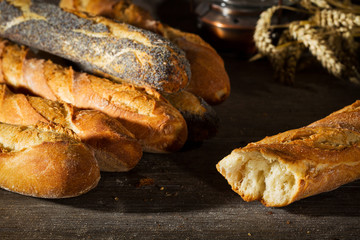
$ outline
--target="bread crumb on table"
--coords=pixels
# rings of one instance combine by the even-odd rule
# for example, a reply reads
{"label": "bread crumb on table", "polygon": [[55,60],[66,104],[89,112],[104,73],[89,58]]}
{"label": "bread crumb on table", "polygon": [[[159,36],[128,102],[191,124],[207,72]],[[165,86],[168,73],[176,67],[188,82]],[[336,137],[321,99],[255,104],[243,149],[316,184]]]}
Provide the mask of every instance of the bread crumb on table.
{"label": "bread crumb on table", "polygon": [[140,178],[138,185],[137,183],[137,187],[149,186],[154,185],[155,182],[154,179],[150,178],[142,178],[141,180]]}

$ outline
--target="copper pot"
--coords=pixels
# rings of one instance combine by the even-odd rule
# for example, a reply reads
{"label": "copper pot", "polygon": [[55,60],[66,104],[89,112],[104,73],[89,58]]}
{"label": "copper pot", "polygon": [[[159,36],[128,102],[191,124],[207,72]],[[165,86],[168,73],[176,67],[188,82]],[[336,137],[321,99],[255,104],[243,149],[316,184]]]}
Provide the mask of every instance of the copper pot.
{"label": "copper pot", "polygon": [[[253,39],[253,35],[258,18],[261,12],[271,6],[279,4],[279,0],[224,0],[222,1],[202,1],[197,7],[196,11],[198,15],[199,25],[202,35],[218,49],[225,51],[237,53],[241,52],[247,55],[252,54],[255,50]],[[281,4],[284,1],[280,1]]]}

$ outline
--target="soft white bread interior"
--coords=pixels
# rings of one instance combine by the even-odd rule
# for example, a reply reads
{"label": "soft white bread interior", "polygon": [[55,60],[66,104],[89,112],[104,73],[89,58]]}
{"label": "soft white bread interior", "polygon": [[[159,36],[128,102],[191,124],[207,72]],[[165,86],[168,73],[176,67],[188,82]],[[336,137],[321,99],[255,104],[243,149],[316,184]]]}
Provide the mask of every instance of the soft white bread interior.
{"label": "soft white bread interior", "polygon": [[[303,128],[292,130],[267,138],[255,143],[251,143],[243,148],[236,149],[217,164],[217,169],[227,180],[234,190],[246,201],[260,200],[265,206],[281,207],[303,198],[323,192],[332,190],[342,185],[360,178],[360,133],[353,127],[341,128],[339,124],[334,127],[334,118],[338,118],[337,114],[333,114],[321,121],[321,126],[311,125]],[[353,108],[353,111],[346,112],[355,117],[354,111],[359,111],[359,108]],[[339,111],[343,120],[347,119],[344,115],[344,111]],[[352,105],[360,104],[357,102]],[[356,122],[360,122],[359,118]]]}

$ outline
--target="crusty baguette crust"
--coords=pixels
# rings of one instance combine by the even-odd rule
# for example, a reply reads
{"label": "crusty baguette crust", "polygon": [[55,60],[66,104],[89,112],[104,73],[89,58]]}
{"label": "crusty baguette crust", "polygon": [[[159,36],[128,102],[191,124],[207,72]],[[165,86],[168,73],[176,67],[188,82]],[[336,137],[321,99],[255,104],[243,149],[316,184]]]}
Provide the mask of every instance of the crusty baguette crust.
{"label": "crusty baguette crust", "polygon": [[195,36],[190,37],[188,33],[184,33],[178,30],[168,27],[168,32],[171,32],[171,37],[168,38],[186,52],[186,56],[191,65],[192,79],[186,89],[188,91],[203,98],[208,103],[212,105],[219,104],[226,100],[229,96],[231,90],[229,77],[225,69],[224,63],[222,59],[215,50],[202,43],[200,41],[193,41]]}
{"label": "crusty baguette crust", "polygon": [[71,105],[63,102],[58,102],[41,98],[40,97],[26,96],[22,94],[14,94],[7,88],[5,84],[0,84],[0,122],[21,125],[31,125],[39,122],[54,123],[59,124],[74,131],[82,141],[94,149],[95,155],[101,171],[129,171],[138,163],[142,155],[142,150],[140,145],[129,131],[118,121],[98,111],[92,110],[83,110],[75,108]]}
{"label": "crusty baguette crust", "polygon": [[329,127],[347,129],[358,132],[360,132],[360,100],[357,100],[356,102],[337,111],[324,118],[313,123],[308,126],[310,127]]}
{"label": "crusty baguette crust", "polygon": [[74,125],[75,125],[79,136],[82,141],[94,149],[95,156],[98,161],[99,165],[101,171],[112,172],[125,172],[134,168],[139,162],[142,156],[142,148],[138,141],[135,139],[133,134],[131,133],[116,119],[104,114],[98,114],[102,112],[95,110],[83,110],[75,112],[72,120]]}
{"label": "crusty baguette crust", "polygon": [[73,71],[71,67],[64,67],[45,60],[33,58],[28,59],[27,56],[28,49],[5,41],[0,41],[0,55],[2,56],[0,66],[2,69],[3,77],[0,81],[19,89],[25,89],[36,95],[52,100],[60,100],[71,104],[79,108],[98,110],[106,114],[119,120],[139,141],[145,151],[156,152],[170,152],[179,150],[183,145],[187,138],[187,128],[186,123],[180,112],[169,103],[157,92],[151,88],[141,87],[137,87],[127,84],[116,83],[84,73],[78,73]]}
{"label": "crusty baguette crust", "polygon": [[54,129],[54,126],[44,124],[32,126],[22,126],[0,123],[0,187],[7,190],[34,197],[49,198],[64,198],[77,196],[87,192],[96,186],[100,178],[100,172],[92,151],[85,145],[71,135],[68,134],[66,130],[61,134],[59,129]]}
{"label": "crusty baguette crust", "polygon": [[[64,9],[72,9],[87,12],[94,15],[100,15],[95,13],[102,13],[111,14],[114,6],[119,1],[117,0],[104,0],[100,1],[88,0],[81,1],[75,0],[59,0],[59,6]],[[85,11],[81,9],[87,9],[90,11]]]}
{"label": "crusty baguette crust", "polygon": [[0,11],[2,12],[0,20],[0,36],[62,57],[81,64],[89,71],[109,77],[117,81],[125,81],[133,84],[150,86],[159,90],[167,92],[175,92],[185,87],[190,79],[190,66],[183,51],[167,40],[149,31],[134,27],[128,24],[116,22],[102,17],[88,16],[87,14],[69,10],[65,11],[59,7],[44,1],[23,1],[9,0],[0,2]]}
{"label": "crusty baguette crust", "polygon": [[178,109],[183,116],[186,122],[188,129],[188,141],[199,142],[203,141],[212,137],[216,135],[219,127],[219,119],[215,110],[200,97],[197,96],[187,91],[184,90],[179,92],[171,94],[164,94],[164,97],[177,109]]}
{"label": "crusty baguette crust", "polygon": [[[332,190],[342,185],[360,178],[360,115],[359,100],[352,105],[332,114],[325,118],[305,127],[288,131],[271,137],[267,137],[259,142],[249,144],[245,147],[240,149],[235,149],[230,155],[226,157],[217,164],[218,171],[226,178],[233,189],[236,192],[246,201],[260,200],[265,206],[274,207],[281,207],[303,198],[313,195]],[[283,174],[291,173],[294,179],[293,186],[287,197],[280,201],[275,200],[281,198],[281,196],[268,196],[264,198],[266,189],[271,187],[266,185],[264,192],[259,194],[256,192],[249,192],[243,187],[242,183],[247,177],[245,173],[248,164],[255,161],[262,162],[266,162],[270,167],[275,162],[281,166]],[[271,173],[271,171],[263,180],[257,182],[256,185],[261,185]],[[285,185],[289,186],[291,182],[284,182]],[[255,174],[257,170],[253,170],[250,174]],[[254,175],[253,179],[256,180]]]}
{"label": "crusty baguette crust", "polygon": [[96,0],[90,1],[82,0],[78,1],[70,0],[61,0],[59,5],[63,8],[84,11],[96,15],[100,15],[112,18],[142,28],[146,29],[159,34],[168,39],[185,51],[186,56],[190,63],[192,75],[191,81],[186,89],[196,95],[201,97],[210,104],[218,104],[224,101],[230,95],[230,82],[222,59],[214,48],[213,48],[200,37],[195,34],[184,32],[166,25],[154,20],[148,12],[135,5],[126,0],[122,0],[118,1],[114,0]]}

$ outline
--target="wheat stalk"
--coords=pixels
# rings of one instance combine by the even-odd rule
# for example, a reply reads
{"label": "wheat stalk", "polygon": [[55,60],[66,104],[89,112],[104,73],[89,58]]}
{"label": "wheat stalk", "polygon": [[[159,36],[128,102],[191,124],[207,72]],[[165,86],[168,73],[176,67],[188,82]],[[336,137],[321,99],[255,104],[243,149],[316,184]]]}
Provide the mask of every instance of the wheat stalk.
{"label": "wheat stalk", "polygon": [[360,74],[358,70],[358,64],[356,60],[355,53],[350,51],[352,51],[352,49],[348,47],[346,47],[348,44],[346,37],[345,39],[343,35],[341,32],[332,31],[331,33],[327,33],[325,36],[325,41],[326,39],[327,44],[334,52],[334,53],[340,61],[344,64],[345,68],[342,74],[344,78],[345,77],[348,78],[351,82],[358,83],[360,78]]}
{"label": "wheat stalk", "polygon": [[261,13],[261,14],[257,23],[255,31],[254,36],[255,43],[258,50],[262,55],[267,56],[275,71],[276,74],[282,71],[282,67],[284,64],[285,59],[283,51],[279,51],[273,43],[270,35],[270,31],[271,21],[273,14],[281,7],[277,6],[273,6],[265,11]]}
{"label": "wheat stalk", "polygon": [[305,48],[301,43],[294,43],[287,46],[287,47],[282,50],[283,54],[282,56],[284,61],[282,66],[279,66],[279,68],[275,73],[275,78],[279,80],[280,82],[288,84],[292,84],[294,83],[295,75],[297,67],[297,64]]}
{"label": "wheat stalk", "polygon": [[327,2],[326,0],[301,0],[299,4],[308,10],[313,12],[320,8],[320,9],[324,9],[331,8],[331,7]]}
{"label": "wheat stalk", "polygon": [[310,51],[326,69],[334,75],[340,78],[342,77],[342,74],[345,68],[344,64],[339,61],[332,49],[328,47],[325,40],[321,36],[320,32],[314,28],[309,23],[305,22],[300,22],[298,21],[290,23],[289,27],[289,31],[293,38],[303,43],[305,47],[307,47]]}
{"label": "wheat stalk", "polygon": [[356,26],[360,26],[360,16],[358,16],[352,13],[345,13],[342,11],[334,9],[323,9],[325,10],[316,11],[315,15],[314,15],[313,19],[318,26],[325,27],[343,27],[347,28],[351,30],[352,29]]}
{"label": "wheat stalk", "polygon": [[[259,51],[258,56],[267,56],[273,66],[276,78],[282,82],[287,83],[293,83],[297,64],[304,50],[308,48],[311,54],[331,73],[339,78],[348,78],[351,82],[359,83],[360,75],[358,69],[358,63],[356,58],[358,47],[358,43],[355,39],[356,34],[360,28],[360,16],[356,15],[357,8],[353,11],[349,11],[349,8],[354,6],[350,1],[324,0],[300,0],[300,4],[307,10],[295,9],[291,7],[286,8],[287,10],[311,13],[313,15],[306,21],[298,21],[287,24],[282,24],[278,26],[271,25],[271,21],[272,17],[277,10],[286,7],[275,6],[265,11],[261,14],[256,27],[254,35],[255,44]],[[281,35],[277,44],[275,46],[270,35],[272,29],[280,26],[286,28]],[[341,6],[341,10],[337,9]]]}
{"label": "wheat stalk", "polygon": [[354,33],[351,31],[341,31],[341,35],[343,40],[343,48],[347,51],[355,58],[356,55],[359,47],[359,43],[354,39]]}
{"label": "wheat stalk", "polygon": [[310,0],[313,4],[320,8],[330,8],[330,6],[327,2],[326,0]]}
{"label": "wheat stalk", "polygon": [[342,47],[343,51],[347,51],[354,56],[358,48],[358,43],[355,41],[353,32],[355,28],[360,26],[360,16],[350,13],[345,13],[339,10],[323,10],[315,12],[315,15],[310,19],[317,25],[325,29],[331,33],[342,37],[343,41]]}
{"label": "wheat stalk", "polygon": [[271,40],[270,33],[271,19],[273,15],[280,7],[278,6],[273,6],[265,11],[261,13],[261,14],[257,23],[254,34],[254,40],[257,48],[259,52],[265,55],[269,55],[275,51],[275,47],[272,43],[272,38]]}
{"label": "wheat stalk", "polygon": [[[281,82],[289,84],[293,84],[294,83],[295,75],[297,67],[297,64],[305,48],[305,46],[301,43],[297,41],[294,41],[288,29],[287,29],[282,32],[282,33],[279,39],[277,49],[283,51],[284,56],[284,63],[282,67],[281,71],[275,72],[275,75],[277,79]],[[282,49],[278,48],[282,47]]]}

